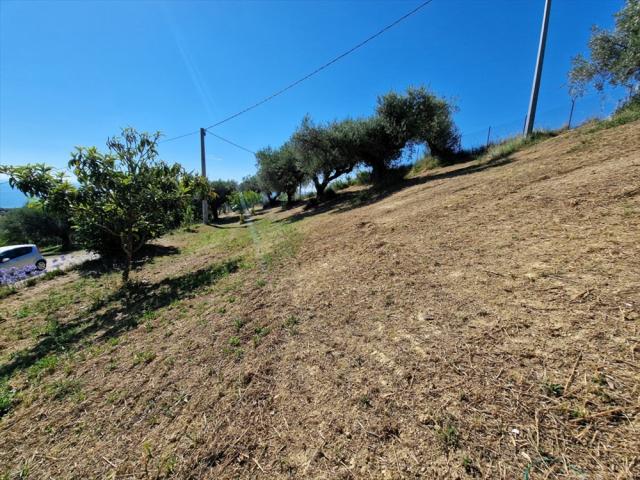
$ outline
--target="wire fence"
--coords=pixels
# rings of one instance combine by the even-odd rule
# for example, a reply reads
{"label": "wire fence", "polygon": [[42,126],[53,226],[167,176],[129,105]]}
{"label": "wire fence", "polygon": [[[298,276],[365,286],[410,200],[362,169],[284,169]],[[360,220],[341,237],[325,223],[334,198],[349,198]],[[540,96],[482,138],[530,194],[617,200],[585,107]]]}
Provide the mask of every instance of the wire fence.
{"label": "wire fence", "polygon": [[[576,100],[572,107],[572,102],[569,98],[566,104],[537,110],[535,125],[536,130],[549,129],[557,129],[565,127],[574,128],[591,119],[608,117],[619,105],[619,101],[613,98],[595,93]],[[462,132],[461,139],[463,147],[468,149],[498,143],[503,140],[525,134],[526,113],[519,118],[513,118],[509,121],[490,124],[485,127]]]}
{"label": "wire fence", "polygon": [[[535,123],[536,129],[556,129],[569,126],[573,129],[588,120],[607,117],[619,106],[620,101],[610,96],[594,93],[575,100],[573,107],[570,99],[564,104],[538,110]],[[523,113],[521,118],[513,118],[507,121],[492,123],[484,127],[461,132],[461,145],[466,149],[485,146],[524,134],[526,117]],[[8,181],[4,178],[0,178],[0,208],[15,208],[24,205],[26,201],[26,197],[16,190],[11,189]],[[403,163],[415,161],[425,154],[425,148],[418,146],[403,156]],[[213,133],[209,132],[215,137],[253,154],[253,152]]]}

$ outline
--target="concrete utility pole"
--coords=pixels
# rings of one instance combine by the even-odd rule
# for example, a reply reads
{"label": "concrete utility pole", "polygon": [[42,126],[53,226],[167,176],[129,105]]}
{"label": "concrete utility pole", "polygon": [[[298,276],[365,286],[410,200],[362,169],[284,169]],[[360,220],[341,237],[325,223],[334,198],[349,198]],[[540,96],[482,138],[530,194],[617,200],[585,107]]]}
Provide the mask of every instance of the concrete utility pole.
{"label": "concrete utility pole", "polygon": [[[201,171],[202,175],[205,179],[207,178],[206,169],[205,139],[206,129],[200,127],[200,134],[201,156]],[[207,199],[203,197],[202,202],[202,215],[203,223],[206,224],[208,223],[208,203]]]}
{"label": "concrete utility pole", "polygon": [[526,135],[529,136],[533,132],[540,84],[544,58],[549,20],[551,5],[551,0],[545,0],[545,9],[544,13],[537,60],[535,72],[528,113],[526,127]]}

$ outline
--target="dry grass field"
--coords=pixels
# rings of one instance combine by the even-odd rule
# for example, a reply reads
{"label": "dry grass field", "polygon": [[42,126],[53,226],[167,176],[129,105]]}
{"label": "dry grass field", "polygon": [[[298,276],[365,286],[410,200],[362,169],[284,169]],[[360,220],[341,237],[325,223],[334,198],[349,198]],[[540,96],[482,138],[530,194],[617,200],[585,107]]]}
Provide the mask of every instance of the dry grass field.
{"label": "dry grass field", "polygon": [[0,478],[112,479],[337,478],[640,479],[640,121],[619,127],[601,131],[586,125],[508,156],[429,171],[392,190],[369,198],[364,190],[347,190],[322,210],[264,211],[245,227],[231,223],[172,234],[158,242],[156,255],[133,273],[137,288],[126,294],[119,291],[119,273],[76,271],[32,286],[0,300],[0,409]]}

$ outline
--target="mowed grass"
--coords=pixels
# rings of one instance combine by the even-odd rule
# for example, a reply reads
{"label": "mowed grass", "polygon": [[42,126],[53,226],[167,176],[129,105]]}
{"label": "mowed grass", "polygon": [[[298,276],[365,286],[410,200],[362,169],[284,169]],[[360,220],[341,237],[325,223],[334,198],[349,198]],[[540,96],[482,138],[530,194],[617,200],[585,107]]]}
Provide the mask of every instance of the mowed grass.
{"label": "mowed grass", "polygon": [[244,228],[232,223],[177,232],[160,240],[150,258],[133,272],[134,288],[121,292],[118,272],[79,275],[76,271],[10,294],[2,301],[0,381],[0,478],[163,478],[379,478],[384,471],[391,478],[637,478],[637,346],[637,241],[639,203],[637,160],[639,124],[590,134],[584,128],[510,155],[516,145],[505,145],[497,157],[427,175],[369,203],[353,204],[350,191],[330,210],[274,209]]}
{"label": "mowed grass", "polygon": [[[79,374],[85,361],[102,355],[108,356],[125,343],[128,335],[140,331],[149,334],[158,329],[170,336],[175,325],[181,322],[196,322],[207,324],[212,302],[220,317],[235,300],[234,294],[246,284],[258,289],[268,282],[270,269],[295,254],[302,238],[295,226],[265,219],[260,219],[244,227],[233,225],[222,227],[201,226],[189,231],[177,231],[160,240],[160,245],[172,248],[171,253],[149,259],[133,273],[133,288],[122,290],[118,272],[73,273],[18,291],[4,299],[0,308],[0,416],[5,416],[40,399],[63,401],[83,401],[86,397]],[[132,351],[128,365],[139,368],[155,361],[157,355],[151,347]],[[258,344],[268,331],[255,332],[254,342]],[[116,368],[117,362],[109,361],[110,368]]]}

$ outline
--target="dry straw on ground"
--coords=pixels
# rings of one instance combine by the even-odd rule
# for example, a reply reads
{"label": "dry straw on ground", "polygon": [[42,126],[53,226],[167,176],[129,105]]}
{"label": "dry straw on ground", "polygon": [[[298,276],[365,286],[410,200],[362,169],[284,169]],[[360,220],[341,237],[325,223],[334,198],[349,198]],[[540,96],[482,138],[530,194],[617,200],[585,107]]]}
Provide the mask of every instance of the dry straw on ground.
{"label": "dry straw on ground", "polygon": [[[70,344],[75,353],[37,383],[21,371],[10,381],[24,392],[20,402],[0,422],[0,463],[14,473],[27,467],[32,478],[501,478],[633,479],[640,476],[640,122],[612,130],[569,132],[489,165],[468,164],[432,171],[370,205],[341,201],[324,212],[266,212],[261,222],[272,222],[270,231],[226,229],[225,249],[202,239],[219,233],[209,230],[169,237],[162,242],[182,248],[182,254],[158,259],[135,273],[159,299],[167,288],[173,299],[126,329],[115,326],[132,313],[121,307],[80,341]],[[32,312],[33,322],[45,322],[47,313],[63,323],[89,315],[96,291],[112,291],[109,277],[83,282],[74,273],[2,300],[1,343],[5,362],[11,351],[32,348],[38,338],[16,335],[26,320],[13,313],[48,296],[56,287],[80,293],[63,311]],[[194,286],[193,295],[168,280],[226,260],[228,255],[243,257],[245,265],[204,288]]]}

